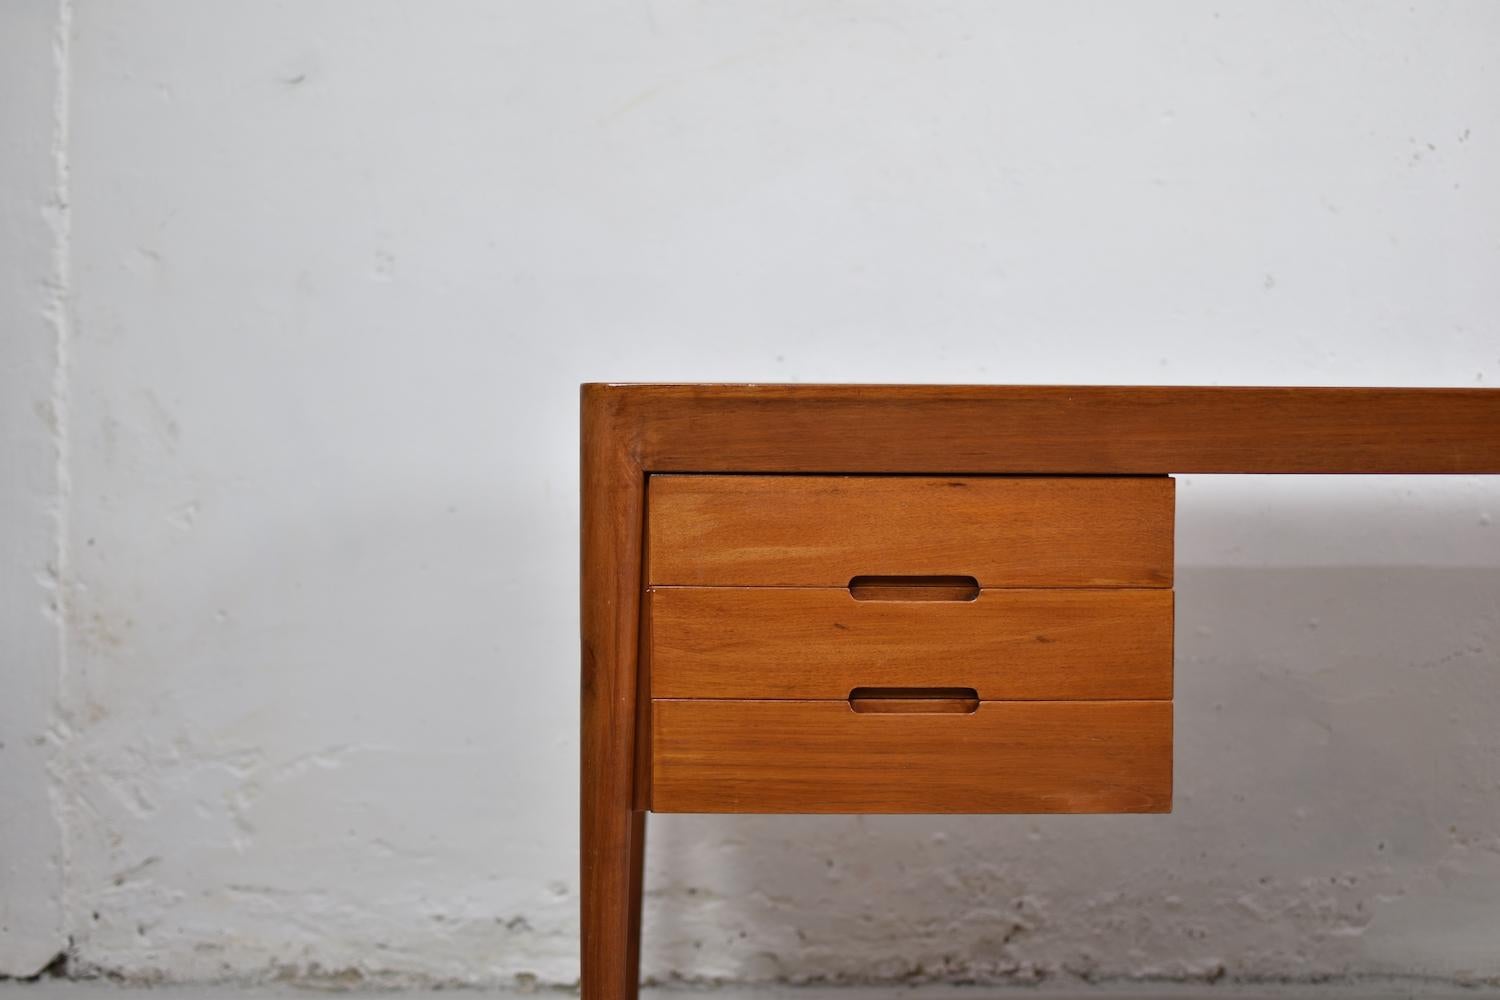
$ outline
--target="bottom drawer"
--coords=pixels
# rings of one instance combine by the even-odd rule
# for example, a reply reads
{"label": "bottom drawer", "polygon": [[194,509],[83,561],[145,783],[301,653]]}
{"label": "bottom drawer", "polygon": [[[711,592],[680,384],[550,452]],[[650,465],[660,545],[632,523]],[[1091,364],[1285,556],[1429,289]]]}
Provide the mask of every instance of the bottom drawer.
{"label": "bottom drawer", "polygon": [[1168,701],[1054,702],[980,702],[972,713],[857,712],[843,701],[657,700],[652,703],[652,810],[659,812],[836,813],[1145,813],[1170,811],[1172,775],[1172,703]]}

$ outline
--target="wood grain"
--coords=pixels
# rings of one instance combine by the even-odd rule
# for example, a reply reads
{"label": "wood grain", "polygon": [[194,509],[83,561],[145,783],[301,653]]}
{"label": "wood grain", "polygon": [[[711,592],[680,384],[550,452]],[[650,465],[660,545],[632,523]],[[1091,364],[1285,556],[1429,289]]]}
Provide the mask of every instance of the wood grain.
{"label": "wood grain", "polygon": [[1172,704],[1168,702],[983,702],[973,714],[895,714],[854,712],[845,701],[657,701],[653,705],[653,810],[660,812],[864,813],[1046,813],[1169,812],[1172,776]]}
{"label": "wood grain", "polygon": [[981,587],[1170,587],[1173,568],[1173,481],[1165,477],[959,477],[652,475],[648,484],[650,535],[647,578],[652,585],[846,587],[858,576],[973,576]]}
{"label": "wood grain", "polygon": [[651,693],[654,698],[845,699],[855,687],[974,687],[982,700],[1171,699],[1173,676],[1173,593],[1168,590],[983,590],[973,602],[911,601],[859,601],[839,589],[721,588],[654,588],[651,594]]}
{"label": "wood grain", "polygon": [[1348,388],[1300,387],[820,385],[600,385],[594,388],[619,400],[632,456],[646,472],[1017,473],[1131,474],[1220,473],[1415,474],[1500,473],[1500,390],[1464,388]]}
{"label": "wood grain", "polygon": [[640,575],[644,510],[644,477],[631,458],[618,397],[585,389],[581,409],[581,766],[580,799],[581,989],[584,1000],[632,1000],[637,996],[640,898],[645,815],[634,808],[635,780],[638,615],[642,592]]}

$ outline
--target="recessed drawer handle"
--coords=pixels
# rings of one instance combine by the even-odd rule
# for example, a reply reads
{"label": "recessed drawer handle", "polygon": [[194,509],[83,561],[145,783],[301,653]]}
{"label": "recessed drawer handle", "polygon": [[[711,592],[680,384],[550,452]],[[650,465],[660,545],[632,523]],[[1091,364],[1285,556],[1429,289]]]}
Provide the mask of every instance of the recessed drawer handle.
{"label": "recessed drawer handle", "polygon": [[973,714],[979,706],[978,692],[972,688],[899,688],[859,687],[850,691],[849,702],[852,711],[864,713],[940,713]]}
{"label": "recessed drawer handle", "polygon": [[971,576],[880,576],[868,575],[853,577],[849,583],[850,594],[857,600],[912,601],[973,601],[979,596],[980,588],[977,579]]}

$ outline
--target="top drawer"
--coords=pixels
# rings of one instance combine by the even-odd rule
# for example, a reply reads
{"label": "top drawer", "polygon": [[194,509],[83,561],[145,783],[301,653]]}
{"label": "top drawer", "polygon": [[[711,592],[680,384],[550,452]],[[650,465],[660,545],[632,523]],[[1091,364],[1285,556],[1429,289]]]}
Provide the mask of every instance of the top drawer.
{"label": "top drawer", "polygon": [[1174,485],[1169,477],[926,477],[672,474],[651,476],[648,483],[647,582],[655,586],[786,586],[847,587],[858,576],[973,576],[980,587],[1170,587],[1172,582]]}

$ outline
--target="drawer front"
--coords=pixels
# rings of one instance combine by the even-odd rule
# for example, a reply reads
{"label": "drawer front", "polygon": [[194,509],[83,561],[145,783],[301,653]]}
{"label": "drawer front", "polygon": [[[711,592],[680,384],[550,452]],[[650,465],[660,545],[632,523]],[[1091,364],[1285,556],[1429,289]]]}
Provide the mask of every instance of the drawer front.
{"label": "drawer front", "polygon": [[1170,587],[1173,561],[1173,481],[1166,477],[929,477],[652,475],[648,484],[647,581],[656,585],[845,587],[857,576],[972,576],[981,587]]}
{"label": "drawer front", "polygon": [[1170,810],[1172,775],[1172,704],[1164,701],[1062,702],[981,702],[973,713],[856,713],[846,701],[659,700],[652,704],[652,810],[660,812],[856,813],[1042,813],[1165,812]]}
{"label": "drawer front", "polygon": [[1173,676],[1173,593],[1169,590],[981,590],[975,600],[856,600],[847,589],[719,588],[662,587],[650,592],[649,654],[651,694],[655,698],[846,699],[857,686],[971,688],[984,700],[1171,699]]}

